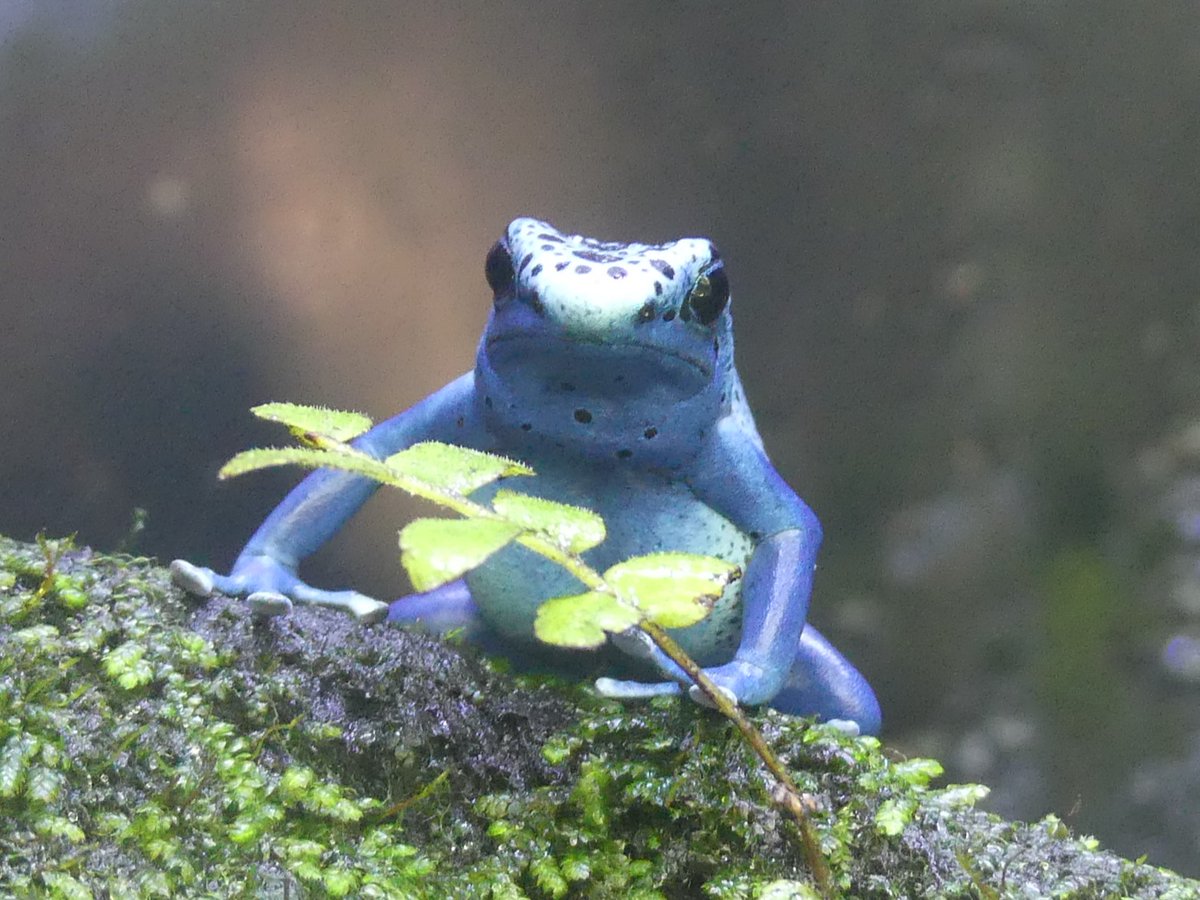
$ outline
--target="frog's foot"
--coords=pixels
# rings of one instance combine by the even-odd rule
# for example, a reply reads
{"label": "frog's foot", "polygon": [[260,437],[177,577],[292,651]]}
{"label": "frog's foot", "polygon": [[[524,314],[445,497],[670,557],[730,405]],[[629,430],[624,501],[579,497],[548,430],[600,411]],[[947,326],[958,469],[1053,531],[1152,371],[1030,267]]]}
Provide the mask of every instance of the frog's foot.
{"label": "frog's foot", "polygon": [[595,690],[602,696],[617,699],[638,699],[677,694],[681,692],[681,686],[673,682],[661,682],[651,683],[613,679],[606,677],[600,677],[594,683]]}
{"label": "frog's foot", "polygon": [[390,604],[387,620],[389,624],[414,627],[428,633],[437,634],[458,633],[464,640],[482,646],[490,652],[494,650],[502,655],[506,649],[484,622],[464,579],[459,579],[428,591],[402,597]]}
{"label": "frog's foot", "polygon": [[280,593],[272,591],[259,591],[249,594],[246,599],[251,609],[253,615],[259,618],[267,618],[289,614],[293,608],[293,603],[288,597]]}
{"label": "frog's foot", "polygon": [[[616,699],[641,699],[659,696],[680,694],[683,686],[674,682],[642,682],[601,677],[594,682],[595,689],[603,696]],[[716,708],[707,695],[695,684],[688,689],[688,696],[701,705]],[[735,705],[739,702],[736,694],[729,688],[717,683],[717,689]]]}
{"label": "frog's foot", "polygon": [[[373,624],[384,621],[389,609],[388,604],[352,590],[336,591],[319,590],[299,581],[286,598],[296,602],[305,603],[336,609],[351,614],[359,624]],[[290,611],[284,608],[283,612]]]}
{"label": "frog's foot", "polygon": [[835,719],[827,719],[823,724],[840,732],[849,737],[858,737],[862,732],[859,723],[853,720],[847,719]]}
{"label": "frog's foot", "polygon": [[[628,655],[652,663],[663,676],[675,680],[671,682],[648,683],[601,678],[595,684],[601,695],[617,698],[638,698],[680,693],[682,684],[690,684],[690,678],[657,646],[646,632],[635,627],[610,635],[611,642]],[[736,660],[728,664],[704,671],[716,684],[717,688],[736,704],[745,696],[756,696],[763,692],[756,687],[763,679],[763,673],[759,667]],[[690,685],[688,693],[693,700],[707,706],[713,705],[706,694],[697,685]]]}
{"label": "frog's foot", "polygon": [[794,663],[782,687],[770,702],[773,707],[785,713],[804,716],[816,715],[824,721],[850,734],[878,734],[882,723],[881,710],[873,691],[863,676],[812,625],[806,625],[802,634]]}
{"label": "frog's foot", "polygon": [[[765,673],[761,667],[735,658],[729,663],[713,668],[704,670],[705,674],[727,698],[736,704],[755,705],[765,702],[770,699],[771,688]],[[713,703],[699,685],[692,684],[687,691],[693,701],[711,707]]]}
{"label": "frog's foot", "polygon": [[215,581],[218,576],[208,568],[196,566],[182,559],[175,559],[169,566],[172,580],[177,587],[198,598],[206,598],[213,593],[215,586]]}
{"label": "frog's foot", "polygon": [[183,560],[172,561],[170,570],[175,584],[192,595],[203,598],[217,592],[232,596],[246,596],[254,615],[262,617],[281,615],[290,612],[293,602],[306,603],[328,607],[347,612],[363,625],[383,621],[389,609],[386,604],[354,591],[324,591],[306,584],[281,565],[265,557],[255,557],[247,560],[239,560],[232,574],[225,576]]}

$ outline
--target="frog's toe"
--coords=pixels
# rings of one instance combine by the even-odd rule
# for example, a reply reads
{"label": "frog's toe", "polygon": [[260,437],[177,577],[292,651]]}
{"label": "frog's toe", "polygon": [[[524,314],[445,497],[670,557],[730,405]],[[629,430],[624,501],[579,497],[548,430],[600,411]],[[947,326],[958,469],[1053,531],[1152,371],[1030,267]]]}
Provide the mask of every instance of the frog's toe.
{"label": "frog's toe", "polygon": [[175,559],[170,565],[171,578],[174,584],[191,595],[202,598],[206,598],[212,594],[214,589],[214,574],[210,569],[196,566],[183,559]]}
{"label": "frog's toe", "polygon": [[849,737],[858,737],[862,732],[859,723],[853,720],[847,719],[832,718],[825,721],[823,724],[840,732]]}
{"label": "frog's toe", "polygon": [[610,634],[610,641],[621,650],[631,656],[639,659],[650,660],[655,658],[656,645],[647,633],[642,629],[635,626],[620,632]]}
{"label": "frog's toe", "polygon": [[[710,680],[730,699],[737,704],[751,706],[766,702],[779,687],[768,678],[767,672],[761,666],[735,658],[730,662],[704,671]],[[689,694],[695,701],[705,705],[712,705],[707,696],[695,684],[689,688]]]}
{"label": "frog's toe", "polygon": [[389,605],[368,596],[352,590],[336,591],[327,591],[314,588],[304,584],[297,584],[290,595],[296,601],[337,609],[350,614],[359,624],[373,624],[383,621],[388,615]]}
{"label": "frog's toe", "polygon": [[679,685],[673,682],[661,682],[651,683],[613,679],[603,677],[595,680],[594,687],[600,695],[611,698],[622,699],[633,699],[675,694],[679,693],[681,689]]}
{"label": "frog's toe", "polygon": [[[704,691],[697,685],[693,684],[688,691],[689,697],[698,704],[712,708],[716,708],[715,705]],[[737,695],[729,688],[718,684],[716,687],[727,699],[735,705],[739,703]]]}
{"label": "frog's toe", "polygon": [[291,600],[283,594],[272,591],[257,591],[249,595],[247,599],[252,615],[259,618],[269,618],[289,614],[293,607]]}
{"label": "frog's toe", "polygon": [[385,621],[389,612],[389,604],[377,600],[368,596],[351,592],[355,595],[347,600],[343,607],[361,624],[374,624]]}

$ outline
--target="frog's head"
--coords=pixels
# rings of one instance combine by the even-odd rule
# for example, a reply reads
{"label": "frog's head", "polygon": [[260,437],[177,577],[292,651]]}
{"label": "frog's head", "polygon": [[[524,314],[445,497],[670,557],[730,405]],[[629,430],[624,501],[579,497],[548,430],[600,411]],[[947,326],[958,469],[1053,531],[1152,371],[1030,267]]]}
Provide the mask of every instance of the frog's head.
{"label": "frog's head", "polygon": [[685,462],[699,447],[706,432],[729,407],[735,383],[728,279],[716,248],[707,239],[691,238],[660,245],[604,242],[559,232],[549,224],[528,217],[514,220],[486,257],[486,278],[495,295],[493,309],[478,349],[476,379],[489,428],[508,437],[511,446],[552,447],[601,459],[656,464]]}

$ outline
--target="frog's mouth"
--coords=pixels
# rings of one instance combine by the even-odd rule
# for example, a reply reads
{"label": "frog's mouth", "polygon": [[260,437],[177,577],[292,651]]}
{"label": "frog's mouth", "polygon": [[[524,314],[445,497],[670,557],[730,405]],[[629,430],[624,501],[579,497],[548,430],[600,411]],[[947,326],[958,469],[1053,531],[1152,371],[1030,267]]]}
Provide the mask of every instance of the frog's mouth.
{"label": "frog's mouth", "polygon": [[600,411],[598,405],[615,414],[634,406],[642,410],[660,409],[689,400],[702,392],[712,384],[715,359],[699,358],[671,348],[639,342],[590,342],[558,336],[511,334],[490,338],[485,347],[486,362],[495,378],[517,402],[539,405],[578,404],[585,397],[593,414]]}

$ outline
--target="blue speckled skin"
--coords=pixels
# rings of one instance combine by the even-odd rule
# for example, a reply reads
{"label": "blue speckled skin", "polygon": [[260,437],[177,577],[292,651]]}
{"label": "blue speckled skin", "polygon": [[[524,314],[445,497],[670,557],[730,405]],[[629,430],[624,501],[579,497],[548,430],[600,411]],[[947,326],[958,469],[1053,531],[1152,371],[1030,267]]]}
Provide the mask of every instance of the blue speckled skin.
{"label": "blue speckled skin", "polygon": [[[420,440],[439,440],[505,454],[528,462],[539,474],[512,487],[598,511],[608,524],[609,538],[586,556],[597,569],[629,556],[665,549],[714,554],[743,566],[745,576],[728,590],[708,620],[673,633],[716,682],[745,704],[769,703],[783,711],[854,723],[865,734],[880,729],[880,709],[866,680],[805,620],[821,532],[817,517],[776,472],[764,452],[734,364],[728,283],[717,250],[705,239],[685,239],[662,245],[608,243],[562,234],[543,221],[515,219],[487,258],[487,276],[494,293],[493,309],[478,348],[476,369],[356,440],[359,447],[381,458]],[[227,577],[184,563],[189,589],[212,587],[234,595],[269,592],[295,600],[351,608],[362,594],[317,590],[297,578],[298,562],[323,544],[368,499],[376,484],[354,476],[319,470],[292,491],[255,532]],[[571,577],[520,546],[509,546],[462,580],[427,594],[404,597],[390,604],[388,620],[439,631],[461,628],[468,637],[518,654],[532,642],[534,613],[543,599],[580,590]],[[597,687],[609,696],[632,697],[678,692],[687,679],[655,648],[631,632],[613,641],[665,681],[598,680]]]}

